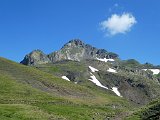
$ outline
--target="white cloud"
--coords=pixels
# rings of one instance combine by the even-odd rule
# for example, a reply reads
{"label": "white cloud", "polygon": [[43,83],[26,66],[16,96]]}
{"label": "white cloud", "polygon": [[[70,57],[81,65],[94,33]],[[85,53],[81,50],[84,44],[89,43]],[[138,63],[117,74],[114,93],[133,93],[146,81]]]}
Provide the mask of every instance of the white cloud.
{"label": "white cloud", "polygon": [[135,18],[132,14],[128,13],[123,13],[122,15],[114,14],[109,18],[106,20],[101,22],[100,25],[103,31],[104,29],[105,33],[106,31],[108,35],[117,35],[115,34],[123,33],[123,34],[129,31],[130,31],[131,27],[138,22],[136,20]]}

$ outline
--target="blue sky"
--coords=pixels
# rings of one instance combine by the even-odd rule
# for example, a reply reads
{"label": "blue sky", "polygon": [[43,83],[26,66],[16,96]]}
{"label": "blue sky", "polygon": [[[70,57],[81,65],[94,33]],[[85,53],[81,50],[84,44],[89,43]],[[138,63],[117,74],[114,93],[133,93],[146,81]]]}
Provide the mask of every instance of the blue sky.
{"label": "blue sky", "polygon": [[[115,52],[119,54],[121,59],[127,59],[132,58],[136,59],[142,63],[149,62],[155,64],[160,64],[160,46],[159,48],[160,40],[160,13],[159,15],[160,7],[160,0],[143,0],[139,1],[131,0],[0,0],[0,56],[19,62],[23,59],[24,55],[30,52],[35,49],[40,49],[46,53],[50,53],[61,48],[63,44],[74,38],[78,38],[82,40],[86,43],[90,44],[98,48],[103,48],[109,51]],[[101,22],[107,21],[115,15],[121,18],[123,14],[130,14],[132,18],[134,18],[136,22],[124,31],[112,35],[108,29],[102,30]],[[122,23],[125,20],[121,19]]]}

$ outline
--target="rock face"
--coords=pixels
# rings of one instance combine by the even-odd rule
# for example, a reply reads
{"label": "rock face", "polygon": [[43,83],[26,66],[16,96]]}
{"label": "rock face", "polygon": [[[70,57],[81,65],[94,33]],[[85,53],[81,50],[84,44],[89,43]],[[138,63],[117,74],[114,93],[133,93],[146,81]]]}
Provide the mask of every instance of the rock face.
{"label": "rock face", "polygon": [[81,40],[77,39],[76,40],[72,40],[70,41],[61,48],[61,50],[54,52],[48,55],[49,58],[52,62],[64,60],[68,60],[79,61],[87,59],[105,58],[113,58],[113,59],[118,57],[118,55],[114,53],[107,52],[106,50],[102,49],[98,49],[82,42]]}
{"label": "rock face", "polygon": [[42,51],[38,50],[36,50],[25,56],[24,60],[20,63],[27,65],[29,65],[42,64],[52,62],[52,63],[55,62],[63,60],[68,60],[79,61],[89,59],[105,58],[109,59],[109,58],[113,59],[118,58],[118,55],[114,53],[108,52],[106,50],[102,49],[98,49],[82,42],[82,41],[78,39],[74,39],[65,44],[59,51],[56,51],[48,55],[45,55]]}
{"label": "rock face", "polygon": [[47,58],[47,54],[46,56],[41,50],[35,50],[33,51],[24,57],[24,59],[19,63],[26,65],[32,65],[43,64],[51,62],[50,61],[48,57]]}

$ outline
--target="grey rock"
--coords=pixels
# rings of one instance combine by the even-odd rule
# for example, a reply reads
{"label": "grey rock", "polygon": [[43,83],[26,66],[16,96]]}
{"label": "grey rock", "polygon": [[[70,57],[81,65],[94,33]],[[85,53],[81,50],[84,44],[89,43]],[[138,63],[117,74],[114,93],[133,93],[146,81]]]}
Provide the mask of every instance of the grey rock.
{"label": "grey rock", "polygon": [[118,55],[114,53],[108,52],[106,50],[102,49],[98,49],[88,44],[86,44],[80,40],[78,39],[74,39],[65,44],[59,51],[56,51],[48,55],[44,54],[42,51],[38,50],[36,50],[32,52],[25,56],[25,58],[20,62],[25,65],[30,65],[43,64],[52,62],[53,63],[59,61],[65,60],[80,61],[89,59],[106,58],[114,58],[112,59],[118,58]]}
{"label": "grey rock", "polygon": [[24,59],[19,63],[26,65],[34,65],[41,64],[45,64],[50,62],[49,58],[46,56],[48,55],[46,55],[40,50],[35,50],[33,51],[24,57]]}
{"label": "grey rock", "polygon": [[91,45],[83,43],[82,41],[78,39],[75,39],[68,42],[68,43],[63,46],[60,50],[52,53],[48,55],[49,58],[52,62],[64,60],[68,60],[79,61],[89,59],[106,58],[118,58],[118,55],[114,53],[108,52],[106,50],[102,49],[98,49],[94,47],[91,46]]}

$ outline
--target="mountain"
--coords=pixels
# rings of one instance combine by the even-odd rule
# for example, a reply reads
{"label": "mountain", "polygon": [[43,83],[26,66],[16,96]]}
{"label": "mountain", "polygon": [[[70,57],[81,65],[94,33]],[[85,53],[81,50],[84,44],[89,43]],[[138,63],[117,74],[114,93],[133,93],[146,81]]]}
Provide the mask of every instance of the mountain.
{"label": "mountain", "polygon": [[[88,80],[92,76],[98,79],[98,83],[101,87],[104,86],[112,90],[115,86],[119,90],[123,97],[130,101],[134,102],[134,103],[142,105],[147,103],[151,100],[159,96],[160,96],[159,89],[160,91],[158,78],[155,77],[152,71],[160,70],[153,66],[149,64],[141,64],[137,61],[133,59],[128,60],[124,61],[119,59],[118,55],[116,53],[108,52],[103,49],[98,49],[87,44],[78,39],[70,41],[63,46],[60,50],[47,55],[45,55],[42,51],[38,50],[34,51],[29,54],[25,56],[24,60],[20,63],[27,65],[33,65],[37,68],[43,71],[54,75],[58,77],[64,77],[65,76],[67,80],[70,80],[78,84],[87,84]],[[98,71],[94,73],[90,73],[90,66]],[[96,82],[92,81],[96,84]]]}
{"label": "mountain", "polygon": [[0,58],[0,119],[7,120],[36,120],[34,119],[43,120],[60,120],[58,119],[67,120],[102,120],[109,119],[114,120],[133,119],[140,119],[157,118],[159,114],[159,102],[156,101],[160,99],[160,66],[155,66],[149,63],[142,64],[133,59],[125,60],[121,60],[117,54],[103,49],[98,49],[87,44],[78,39],[68,41],[59,51],[52,52],[51,54],[46,54],[39,50],[35,50],[25,56],[21,63],[21,64],[8,60],[4,58]]}
{"label": "mountain", "polygon": [[80,61],[88,59],[95,59],[100,58],[113,59],[118,58],[118,55],[114,53],[110,52],[105,51],[107,50],[102,49],[98,49],[82,42],[82,41],[78,39],[74,39],[65,44],[59,51],[56,51],[50,54],[46,55],[43,52],[39,50],[35,50],[30,53],[27,55],[25,57],[21,62],[22,64],[29,65],[33,65],[54,62],[63,60],[67,60]]}

